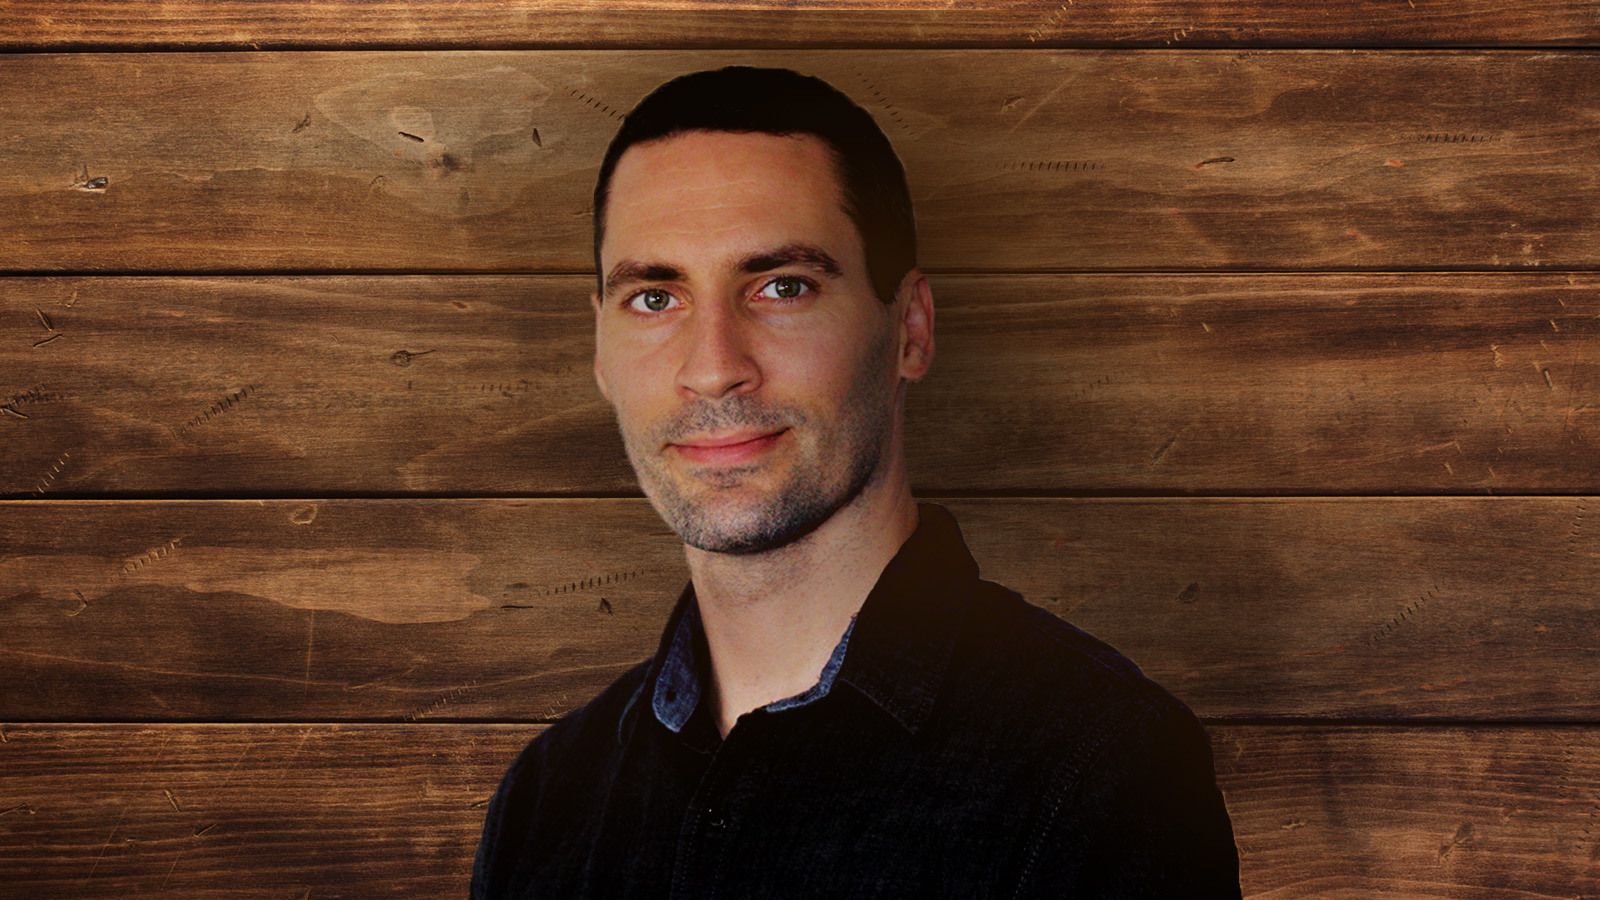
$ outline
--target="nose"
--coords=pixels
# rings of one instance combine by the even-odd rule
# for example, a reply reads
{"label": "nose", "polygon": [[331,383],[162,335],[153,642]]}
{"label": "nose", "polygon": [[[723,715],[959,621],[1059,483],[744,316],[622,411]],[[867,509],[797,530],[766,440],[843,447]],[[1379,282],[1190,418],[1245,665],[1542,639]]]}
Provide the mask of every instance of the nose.
{"label": "nose", "polygon": [[721,304],[707,303],[691,312],[689,327],[681,334],[687,345],[683,362],[677,374],[677,389],[687,400],[697,396],[715,400],[731,393],[748,393],[760,386],[761,374],[753,354],[749,322],[738,311]]}

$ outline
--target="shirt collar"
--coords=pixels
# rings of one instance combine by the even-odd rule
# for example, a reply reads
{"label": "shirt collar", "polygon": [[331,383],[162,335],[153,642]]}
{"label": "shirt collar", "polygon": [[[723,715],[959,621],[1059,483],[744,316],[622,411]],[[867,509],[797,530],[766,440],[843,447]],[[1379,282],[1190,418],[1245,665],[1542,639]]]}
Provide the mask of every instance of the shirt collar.
{"label": "shirt collar", "polygon": [[691,581],[680,593],[661,636],[656,653],[651,660],[643,678],[626,705],[619,720],[617,737],[620,744],[626,744],[638,717],[641,707],[640,700],[647,690],[654,690],[660,674],[681,631],[680,627],[688,611],[694,604],[693,586]]}
{"label": "shirt collar", "polygon": [[[918,526],[887,565],[825,667],[822,684],[782,704],[799,705],[826,693],[834,677],[858,690],[914,734],[930,714],[952,652],[970,592],[968,584],[980,574],[953,517],[942,505],[920,502]],[[665,726],[679,732],[701,696],[696,661],[707,657],[691,582],[681,591],[644,678],[629,701],[619,721],[618,740],[624,744],[641,710],[648,705]],[[648,691],[653,702],[639,703]]]}
{"label": "shirt collar", "polygon": [[686,607],[673,633],[673,638],[658,673],[652,696],[652,709],[658,720],[670,730],[679,734],[697,705],[701,694],[702,673],[701,660],[709,657],[708,651],[701,649],[706,643],[699,617],[697,603],[691,583],[686,589],[687,599],[679,598]]}

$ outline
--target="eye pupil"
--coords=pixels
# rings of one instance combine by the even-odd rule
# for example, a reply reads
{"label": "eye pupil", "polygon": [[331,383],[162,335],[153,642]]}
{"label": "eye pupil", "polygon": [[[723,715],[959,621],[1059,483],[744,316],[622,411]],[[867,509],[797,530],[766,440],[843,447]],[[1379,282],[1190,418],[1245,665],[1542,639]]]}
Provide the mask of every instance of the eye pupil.
{"label": "eye pupil", "polygon": [[775,282],[780,296],[786,299],[797,296],[802,286],[796,279],[788,278],[783,278]]}
{"label": "eye pupil", "polygon": [[669,301],[669,297],[665,292],[658,289],[651,289],[644,293],[644,303],[647,309],[658,312],[666,308]]}

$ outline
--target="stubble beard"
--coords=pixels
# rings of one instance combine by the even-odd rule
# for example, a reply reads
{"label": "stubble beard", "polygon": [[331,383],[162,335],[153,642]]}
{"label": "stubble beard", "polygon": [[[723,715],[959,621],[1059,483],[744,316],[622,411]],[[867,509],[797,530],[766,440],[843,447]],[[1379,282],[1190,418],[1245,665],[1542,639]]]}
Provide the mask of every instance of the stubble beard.
{"label": "stubble beard", "polygon": [[[663,520],[688,545],[711,553],[750,554],[776,549],[804,537],[855,500],[880,477],[896,398],[880,386],[885,341],[878,341],[859,365],[842,406],[836,435],[821,435],[810,453],[798,434],[809,432],[812,421],[799,406],[772,406],[748,394],[734,395],[717,402],[697,400],[641,436],[632,434],[619,420],[625,448],[642,487]],[[758,474],[761,465],[706,467],[694,474],[675,476],[665,457],[665,444],[692,434],[748,426],[768,432],[790,427],[795,461],[783,482],[770,492],[742,503],[731,495]],[[828,452],[843,452],[844,460],[829,460]]]}

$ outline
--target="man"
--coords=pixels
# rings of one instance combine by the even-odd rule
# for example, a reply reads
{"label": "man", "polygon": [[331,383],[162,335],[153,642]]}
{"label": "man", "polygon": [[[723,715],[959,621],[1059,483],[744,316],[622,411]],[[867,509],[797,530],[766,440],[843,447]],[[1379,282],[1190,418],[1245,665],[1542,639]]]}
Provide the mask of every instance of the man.
{"label": "man", "polygon": [[1205,734],[1191,712],[1113,650],[998,585],[981,580],[954,520],[941,506],[913,502],[903,461],[902,402],[907,383],[923,377],[933,356],[933,305],[928,283],[916,266],[912,209],[900,161],[869,115],[822,81],[785,70],[733,67],[673,79],[628,114],[603,161],[595,194],[596,379],[615,411],[630,461],[652,505],[684,542],[691,578],[667,623],[657,653],[535,739],[512,765],[489,806],[472,885],[474,898],[1065,897],[1239,897],[1237,857]]}

